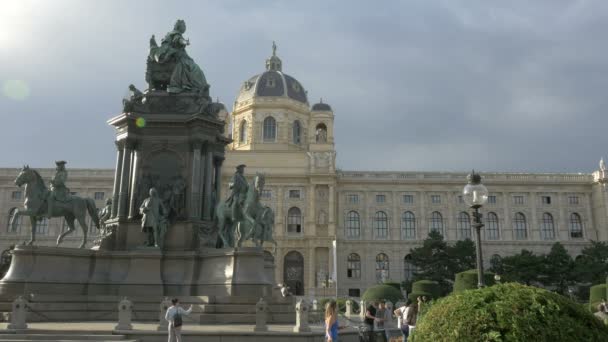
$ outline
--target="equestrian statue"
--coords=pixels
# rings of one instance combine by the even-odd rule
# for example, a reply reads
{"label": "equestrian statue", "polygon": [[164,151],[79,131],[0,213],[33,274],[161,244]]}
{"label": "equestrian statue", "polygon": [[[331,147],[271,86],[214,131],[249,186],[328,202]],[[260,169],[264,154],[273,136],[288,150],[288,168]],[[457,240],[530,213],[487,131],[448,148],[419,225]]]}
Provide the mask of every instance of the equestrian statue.
{"label": "equestrian statue", "polygon": [[95,227],[99,230],[100,224],[97,210],[93,198],[82,198],[71,194],[65,184],[68,175],[65,167],[66,161],[56,161],[56,174],[51,181],[51,190],[49,191],[39,173],[27,165],[23,166],[15,181],[18,187],[25,185],[25,194],[24,209],[16,209],[10,220],[10,224],[15,230],[19,216],[29,216],[31,221],[31,238],[25,245],[33,245],[35,240],[37,222],[41,220],[56,217],[63,217],[69,229],[61,233],[57,239],[57,246],[61,244],[64,238],[75,230],[75,220],[77,220],[83,232],[83,237],[80,248],[84,248],[87,240],[88,227],[85,219],[88,212]]}
{"label": "equestrian statue", "polygon": [[265,176],[257,172],[251,184],[248,184],[246,179],[243,174],[246,165],[238,165],[234,175],[229,183],[231,194],[225,201],[218,203],[215,209],[215,219],[217,224],[220,241],[223,247],[241,247],[243,242],[249,240],[253,241],[257,247],[262,247],[264,242],[267,241],[274,243],[276,251],[276,243],[272,237],[274,222],[274,213],[271,208],[263,205],[260,201],[260,196],[264,188],[265,182]]}

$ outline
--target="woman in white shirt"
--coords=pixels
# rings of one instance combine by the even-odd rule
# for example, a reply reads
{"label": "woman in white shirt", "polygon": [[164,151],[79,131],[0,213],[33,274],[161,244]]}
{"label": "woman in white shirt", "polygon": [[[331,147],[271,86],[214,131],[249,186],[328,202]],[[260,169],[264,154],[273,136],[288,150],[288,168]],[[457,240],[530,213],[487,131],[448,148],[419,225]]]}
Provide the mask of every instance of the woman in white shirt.
{"label": "woman in white shirt", "polygon": [[409,311],[418,311],[413,308],[412,301],[409,299],[407,299],[405,305],[395,310],[394,311],[395,316],[401,317],[401,330],[404,336],[404,341],[407,341],[410,331],[414,329],[415,323],[415,317],[414,320],[414,324],[410,325],[408,319],[411,321],[413,312]]}
{"label": "woman in white shirt", "polygon": [[165,315],[165,319],[169,322],[168,329],[168,342],[181,342],[182,340],[181,336],[182,316],[191,314],[192,308],[192,304],[188,310],[185,310],[179,306],[179,301],[176,297],[171,300],[172,306],[168,308]]}

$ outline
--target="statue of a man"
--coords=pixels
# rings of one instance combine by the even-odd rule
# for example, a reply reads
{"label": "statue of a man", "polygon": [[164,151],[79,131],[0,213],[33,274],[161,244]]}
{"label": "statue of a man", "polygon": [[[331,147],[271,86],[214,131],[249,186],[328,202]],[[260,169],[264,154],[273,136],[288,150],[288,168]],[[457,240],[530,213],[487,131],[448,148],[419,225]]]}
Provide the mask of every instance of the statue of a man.
{"label": "statue of a man", "polygon": [[67,180],[68,174],[65,168],[66,161],[56,161],[56,172],[53,178],[50,182],[51,186],[51,190],[47,199],[48,208],[46,217],[52,217],[55,201],[67,201],[69,197],[69,189],[64,185]]}
{"label": "statue of a man", "polygon": [[105,221],[107,220],[111,217],[112,199],[113,198],[108,198],[106,201],[104,208],[101,209],[99,213],[99,218],[100,226],[103,231],[105,231],[105,226],[106,228]]}
{"label": "statue of a man", "polygon": [[241,164],[236,167],[236,171],[233,176],[229,183],[229,188],[231,191],[231,195],[227,198],[226,203],[231,209],[231,216],[234,222],[237,217],[237,209],[242,208],[248,189],[248,184],[246,179],[244,176],[244,170],[247,165]]}
{"label": "statue of a man", "polygon": [[152,187],[149,191],[149,197],[145,199],[140,208],[140,213],[143,215],[142,220],[142,231],[147,234],[146,246],[151,246],[162,247],[163,239],[167,224],[166,219],[168,212],[162,201],[159,197],[156,189]]}
{"label": "statue of a man", "polygon": [[184,202],[185,197],[186,183],[184,179],[181,175],[175,176],[175,178],[171,186],[172,190],[170,202],[173,209],[178,216],[181,216],[183,210],[185,206],[185,200]]}

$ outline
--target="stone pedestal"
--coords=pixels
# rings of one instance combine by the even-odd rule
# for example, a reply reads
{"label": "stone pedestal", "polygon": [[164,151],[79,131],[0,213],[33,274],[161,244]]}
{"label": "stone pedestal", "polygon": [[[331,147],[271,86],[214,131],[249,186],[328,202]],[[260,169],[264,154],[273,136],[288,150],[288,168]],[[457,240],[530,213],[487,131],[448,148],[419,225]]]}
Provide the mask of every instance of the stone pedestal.
{"label": "stone pedestal", "polygon": [[308,317],[310,309],[309,305],[307,304],[306,300],[300,299],[296,304],[295,308],[296,312],[296,323],[293,329],[294,332],[310,332],[311,329],[308,322]]}
{"label": "stone pedestal", "polygon": [[7,329],[12,330],[24,330],[28,328],[26,321],[28,302],[21,295],[12,303],[12,309],[11,313],[10,322],[7,327]]}
{"label": "stone pedestal", "polygon": [[114,329],[117,330],[132,330],[132,323],[131,325],[132,317],[132,303],[126,297],[119,302],[118,309],[118,323]]}
{"label": "stone pedestal", "polygon": [[352,307],[353,303],[352,300],[348,299],[345,303],[346,308],[345,309],[345,315],[348,317],[352,316]]}
{"label": "stone pedestal", "polygon": [[267,323],[267,304],[262,297],[260,299],[256,305],[256,324],[254,330],[255,331],[266,331],[268,330]]}

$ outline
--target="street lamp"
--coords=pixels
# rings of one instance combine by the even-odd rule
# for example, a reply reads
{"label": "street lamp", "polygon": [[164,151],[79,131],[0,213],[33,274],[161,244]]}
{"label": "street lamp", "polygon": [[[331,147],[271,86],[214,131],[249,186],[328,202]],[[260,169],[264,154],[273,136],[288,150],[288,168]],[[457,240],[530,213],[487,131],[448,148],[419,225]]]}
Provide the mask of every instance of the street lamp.
{"label": "street lamp", "polygon": [[488,192],[486,187],[481,182],[481,176],[473,171],[467,177],[468,184],[463,188],[463,198],[466,204],[472,209],[472,213],[474,220],[474,226],[476,230],[476,250],[477,262],[478,286],[480,288],[485,287],[483,269],[483,263],[481,245],[481,229],[484,225],[481,221],[481,214],[478,210],[487,202],[488,196]]}

